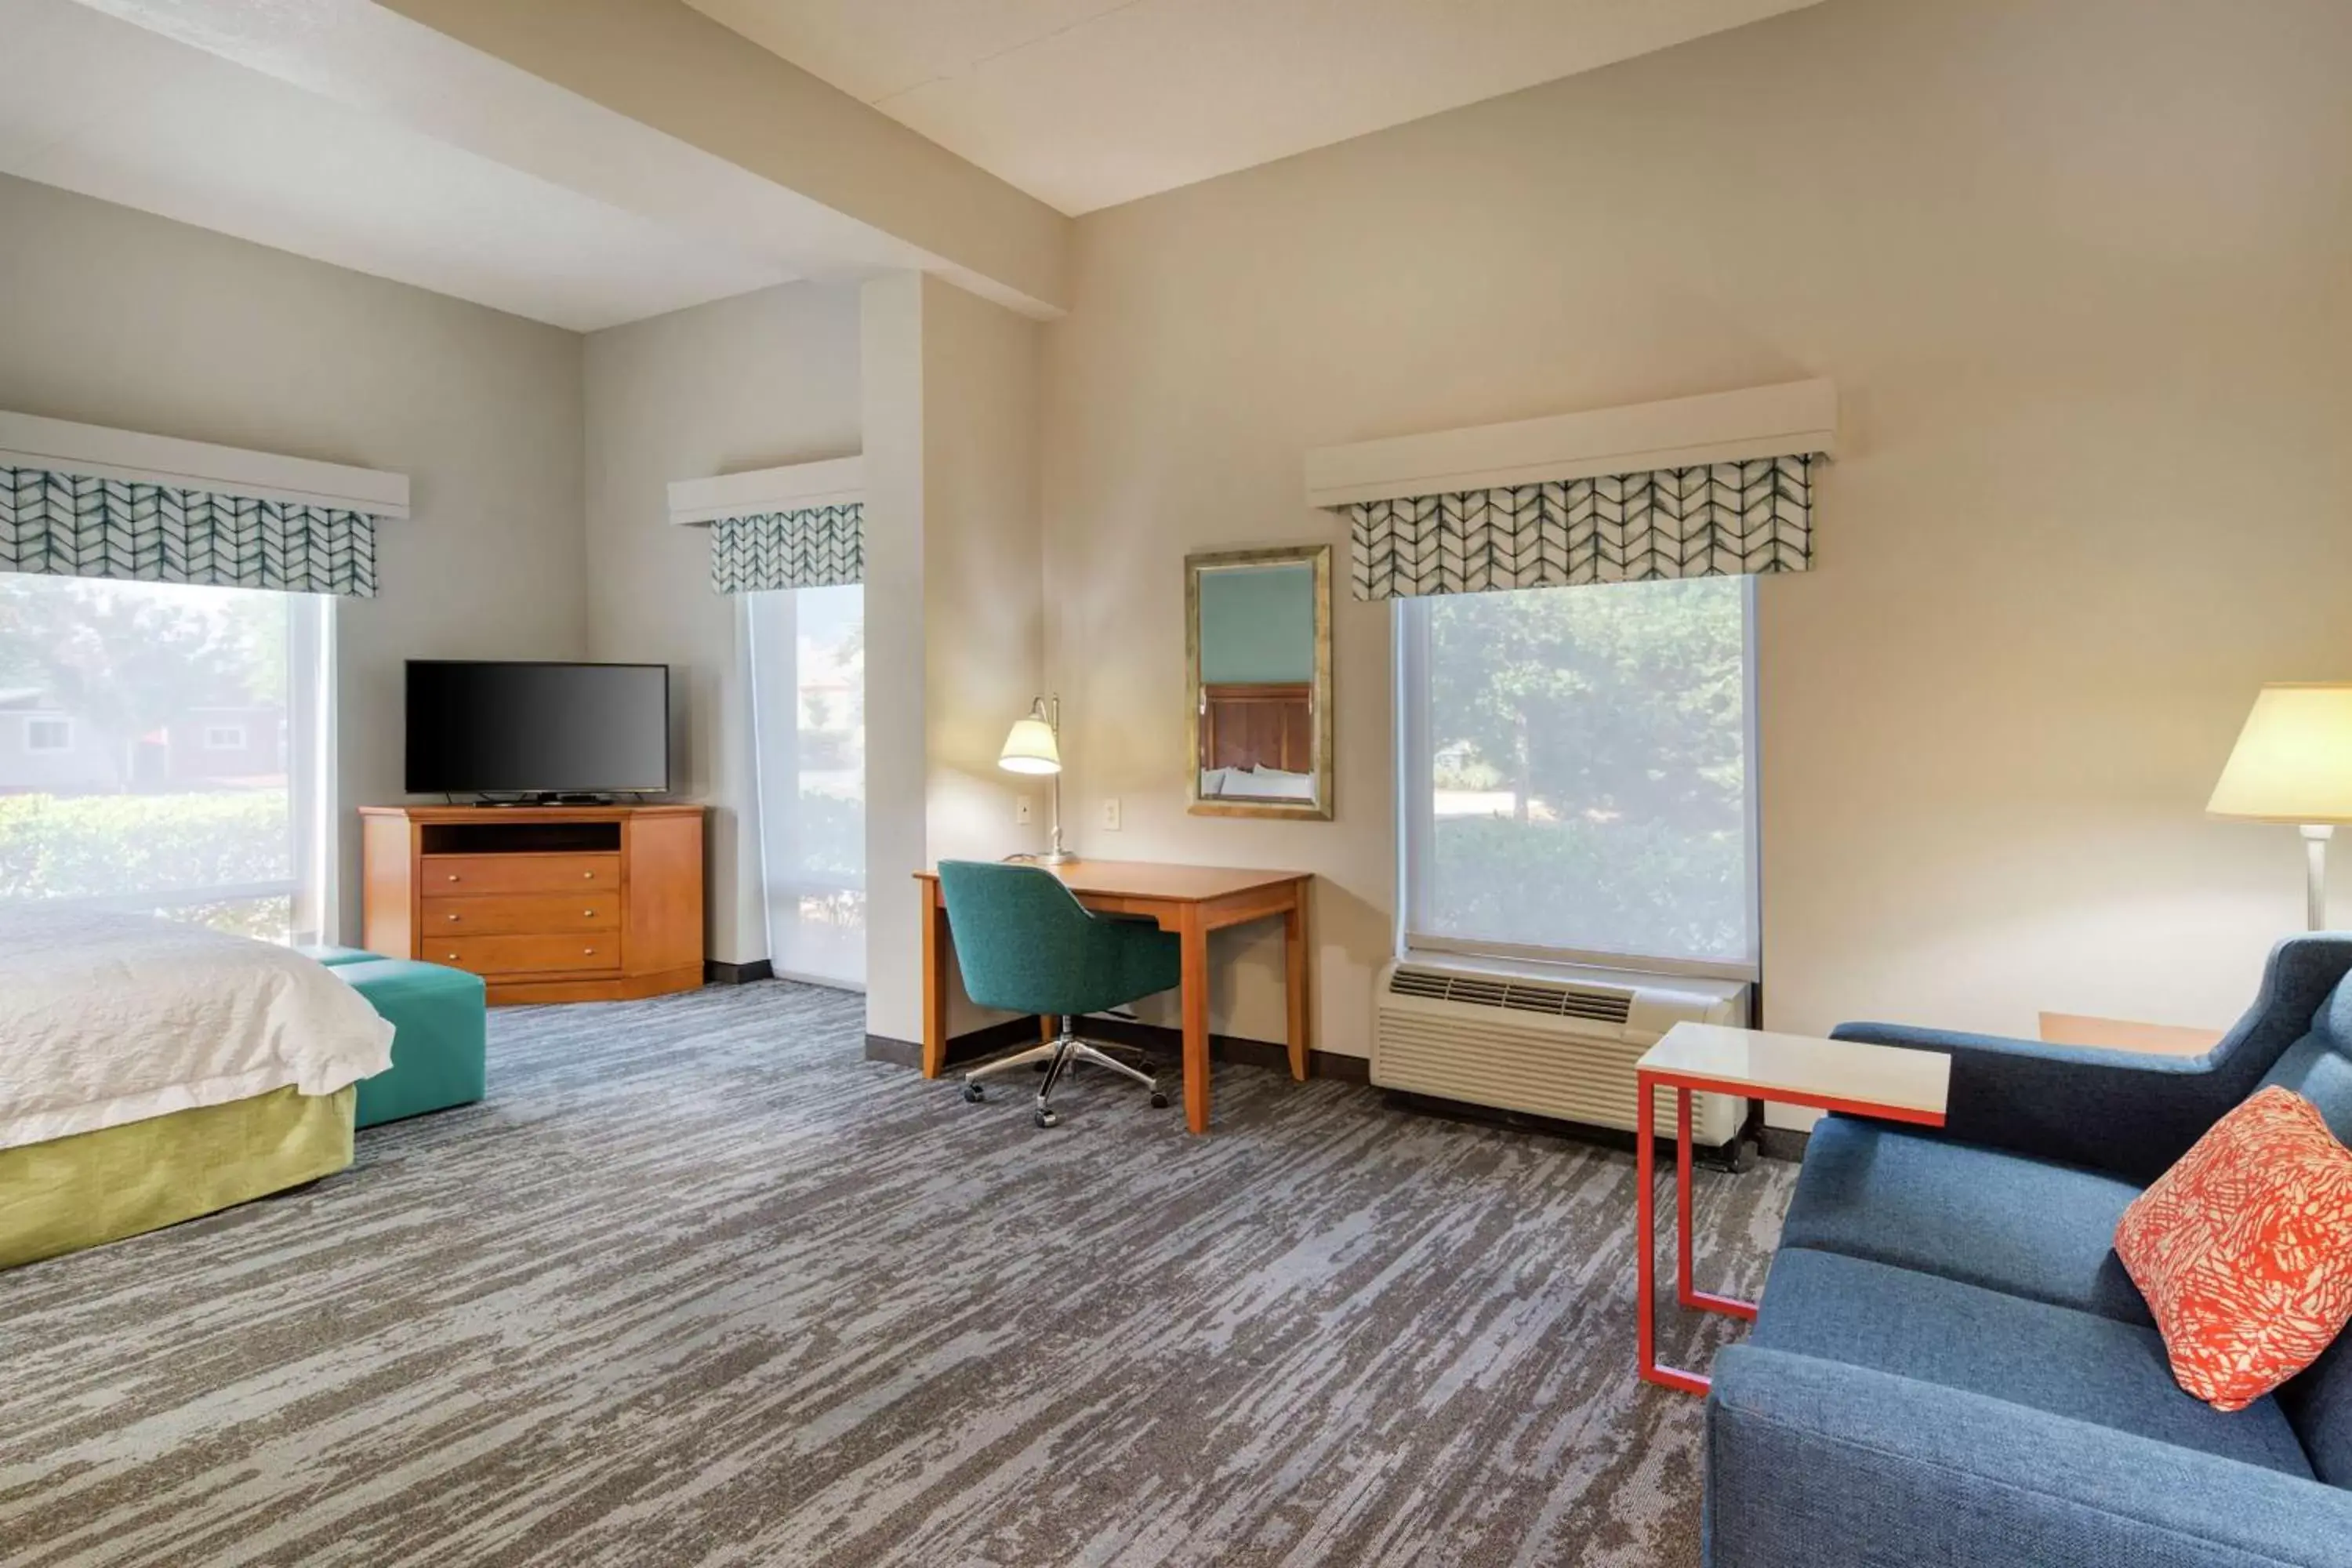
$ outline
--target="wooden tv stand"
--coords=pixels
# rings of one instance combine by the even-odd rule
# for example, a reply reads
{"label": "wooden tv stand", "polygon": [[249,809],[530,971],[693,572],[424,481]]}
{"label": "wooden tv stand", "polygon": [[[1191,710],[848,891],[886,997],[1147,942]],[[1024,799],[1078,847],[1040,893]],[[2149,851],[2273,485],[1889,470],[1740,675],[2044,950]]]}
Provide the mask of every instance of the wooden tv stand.
{"label": "wooden tv stand", "polygon": [[491,1005],[635,999],[699,987],[704,980],[703,807],[686,805],[561,806],[362,806],[363,945],[371,952],[462,968],[485,977]]}

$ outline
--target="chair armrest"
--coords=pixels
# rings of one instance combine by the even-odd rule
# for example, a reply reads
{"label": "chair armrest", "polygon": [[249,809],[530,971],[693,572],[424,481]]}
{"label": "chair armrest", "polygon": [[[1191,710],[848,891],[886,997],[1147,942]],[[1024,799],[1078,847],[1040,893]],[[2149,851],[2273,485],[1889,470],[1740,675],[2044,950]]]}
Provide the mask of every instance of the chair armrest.
{"label": "chair armrest", "polygon": [[1945,1134],[1958,1141],[2111,1172],[2145,1184],[2161,1173],[2240,1097],[2204,1057],[2186,1058],[2117,1051],[1869,1022],[1843,1024],[1832,1031],[1834,1038],[1943,1052],[1952,1058]]}
{"label": "chair armrest", "polygon": [[2289,938],[2273,947],[2258,994],[2240,1022],[2205,1055],[2189,1058],[2106,1050],[1874,1023],[1848,1023],[1832,1031],[1834,1037],[1946,1051],[1953,1058],[1946,1132],[1958,1140],[2101,1169],[2146,1184],[2162,1173],[2219,1118],[2245,1097],[2292,1045],[2312,1030],[2316,1016],[2352,965],[2352,935],[2324,933]]}
{"label": "chair armrest", "polygon": [[1703,1529],[1706,1568],[1822,1568],[1822,1564],[2011,1565],[2130,1563],[2136,1568],[2340,1568],[2352,1560],[2352,1495],[2324,1484],[1914,1379],[1805,1356],[1736,1345],[1719,1352],[1706,1413],[1707,1471]]}

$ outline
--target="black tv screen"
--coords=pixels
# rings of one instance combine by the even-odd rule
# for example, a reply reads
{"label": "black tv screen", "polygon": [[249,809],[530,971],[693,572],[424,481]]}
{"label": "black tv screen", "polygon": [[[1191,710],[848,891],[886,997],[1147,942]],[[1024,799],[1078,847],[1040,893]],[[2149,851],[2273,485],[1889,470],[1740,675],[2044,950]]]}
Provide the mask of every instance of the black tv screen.
{"label": "black tv screen", "polygon": [[511,662],[408,661],[406,668],[406,789],[411,793],[561,793],[662,792],[668,788],[668,669],[663,665]]}

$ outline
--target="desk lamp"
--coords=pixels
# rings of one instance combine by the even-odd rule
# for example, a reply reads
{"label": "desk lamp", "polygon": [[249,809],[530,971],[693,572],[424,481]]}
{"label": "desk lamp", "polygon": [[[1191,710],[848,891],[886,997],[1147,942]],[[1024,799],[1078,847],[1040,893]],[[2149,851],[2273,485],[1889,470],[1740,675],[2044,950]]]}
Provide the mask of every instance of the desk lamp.
{"label": "desk lamp", "polygon": [[1034,701],[1030,714],[1015,721],[1001,752],[998,765],[1006,771],[1018,773],[1048,775],[1052,778],[1049,850],[1033,858],[1036,864],[1063,865],[1079,858],[1065,847],[1059,820],[1059,777],[1063,767],[1058,750],[1058,698],[1039,698]]}

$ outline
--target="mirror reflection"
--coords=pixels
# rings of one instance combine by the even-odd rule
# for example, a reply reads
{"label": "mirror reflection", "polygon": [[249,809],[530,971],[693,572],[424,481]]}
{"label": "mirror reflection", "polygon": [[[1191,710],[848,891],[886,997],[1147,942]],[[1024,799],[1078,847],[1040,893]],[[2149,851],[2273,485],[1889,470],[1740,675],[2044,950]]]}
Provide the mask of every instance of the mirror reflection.
{"label": "mirror reflection", "polygon": [[1328,546],[1200,554],[1188,560],[1195,777],[1192,785],[1193,811],[1206,814],[1329,816],[1328,737]]}

